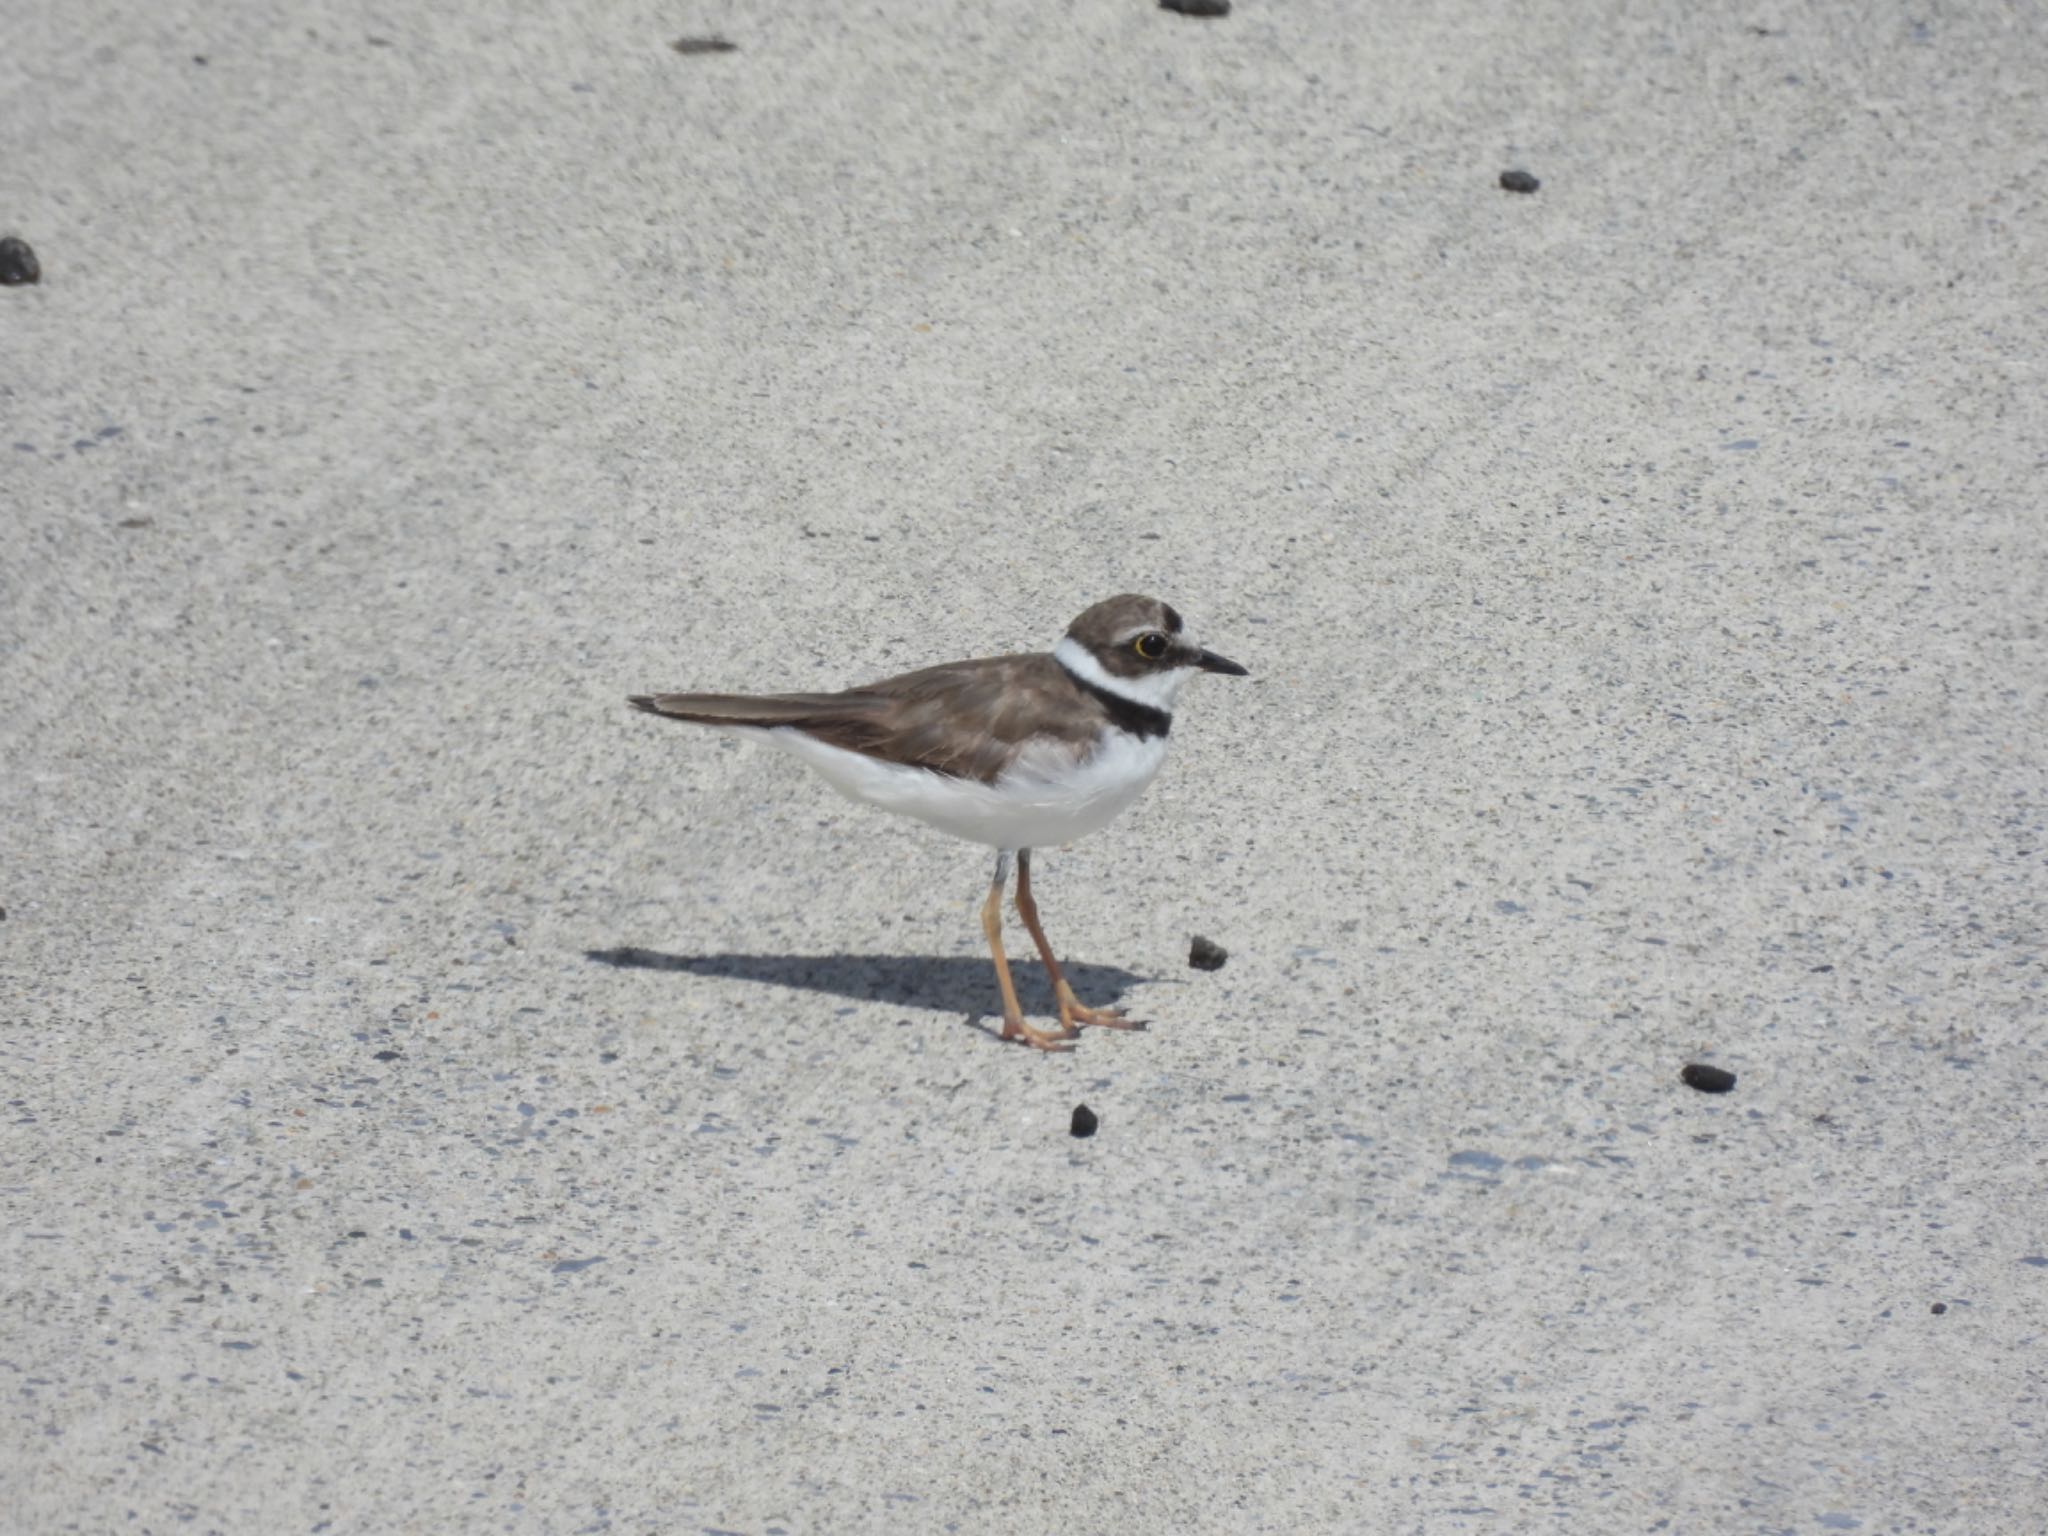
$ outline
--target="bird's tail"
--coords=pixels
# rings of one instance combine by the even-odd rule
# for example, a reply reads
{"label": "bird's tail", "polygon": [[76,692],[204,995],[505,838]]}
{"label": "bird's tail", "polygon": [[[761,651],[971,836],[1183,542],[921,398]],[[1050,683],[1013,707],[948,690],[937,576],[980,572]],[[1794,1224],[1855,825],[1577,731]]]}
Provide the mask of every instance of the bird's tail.
{"label": "bird's tail", "polygon": [[627,703],[643,712],[688,723],[728,728],[741,727],[768,728],[804,725],[831,711],[844,712],[845,700],[828,695],[782,695],[760,696],[702,693],[673,693],[630,696]]}

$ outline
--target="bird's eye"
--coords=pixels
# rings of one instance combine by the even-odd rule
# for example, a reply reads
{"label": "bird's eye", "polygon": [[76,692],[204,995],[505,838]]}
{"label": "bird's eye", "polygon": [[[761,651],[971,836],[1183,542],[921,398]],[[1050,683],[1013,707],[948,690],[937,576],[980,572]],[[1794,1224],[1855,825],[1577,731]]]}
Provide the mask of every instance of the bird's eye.
{"label": "bird's eye", "polygon": [[1144,633],[1137,638],[1134,648],[1139,656],[1149,661],[1155,661],[1163,657],[1169,647],[1166,635],[1156,631]]}

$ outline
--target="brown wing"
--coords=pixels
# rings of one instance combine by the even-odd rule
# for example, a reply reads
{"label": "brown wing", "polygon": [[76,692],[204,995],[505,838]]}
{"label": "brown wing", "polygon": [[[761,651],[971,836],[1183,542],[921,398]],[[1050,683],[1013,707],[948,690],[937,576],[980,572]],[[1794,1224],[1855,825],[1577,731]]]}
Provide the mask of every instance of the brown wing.
{"label": "brown wing", "polygon": [[676,694],[634,697],[630,702],[647,712],[707,725],[797,728],[835,746],[951,776],[993,783],[1027,739],[1047,739],[1067,743],[1079,758],[1089,750],[1101,729],[1101,706],[1047,654],[992,658],[939,665],[840,693],[759,696]]}

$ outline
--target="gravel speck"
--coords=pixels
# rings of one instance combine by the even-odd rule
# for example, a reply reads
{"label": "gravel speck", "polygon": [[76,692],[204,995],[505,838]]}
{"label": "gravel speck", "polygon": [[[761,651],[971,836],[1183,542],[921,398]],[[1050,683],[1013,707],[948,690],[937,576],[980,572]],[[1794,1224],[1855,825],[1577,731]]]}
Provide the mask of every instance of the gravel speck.
{"label": "gravel speck", "polygon": [[23,285],[39,283],[41,274],[39,262],[31,247],[17,236],[0,237],[0,285]]}
{"label": "gravel speck", "polygon": [[1682,1069],[1681,1079],[1686,1085],[1704,1093],[1717,1094],[1729,1092],[1735,1086],[1737,1079],[1735,1074],[1720,1068],[1698,1063],[1689,1063]]}
{"label": "gravel speck", "polygon": [[1072,1135],[1077,1138],[1088,1138],[1096,1132],[1099,1122],[1097,1115],[1085,1104],[1076,1106],[1073,1112],[1070,1129]]}
{"label": "gravel speck", "polygon": [[1498,185],[1504,190],[1517,193],[1532,194],[1538,190],[1541,184],[1538,178],[1524,170],[1512,169],[1501,172]]}
{"label": "gravel speck", "polygon": [[1229,955],[1224,948],[1204,936],[1197,935],[1192,938],[1188,961],[1191,967],[1206,971],[1218,971],[1225,963]]}

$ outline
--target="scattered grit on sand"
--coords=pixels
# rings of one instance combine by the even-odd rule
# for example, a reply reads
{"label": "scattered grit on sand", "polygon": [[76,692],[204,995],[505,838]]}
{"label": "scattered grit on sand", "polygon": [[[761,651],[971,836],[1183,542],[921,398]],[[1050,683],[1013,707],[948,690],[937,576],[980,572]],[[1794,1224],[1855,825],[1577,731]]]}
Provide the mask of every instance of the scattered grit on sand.
{"label": "scattered grit on sand", "polygon": [[[2016,12],[1714,14],[1697,7],[1244,5],[1198,20],[1141,1],[630,13],[603,6],[106,5],[16,7],[0,62],[0,274],[0,377],[0,1527],[10,1531],[2035,1531],[2042,1528],[2044,697],[2040,177],[2048,34]],[[1039,855],[1033,883],[1077,991],[1152,1021],[1054,1059],[994,1041],[979,852],[844,803],[778,756],[647,728],[619,702],[641,688],[828,689],[958,656],[1047,647],[1088,601],[1157,591],[1254,677],[1188,693],[1161,779],[1107,832]]]}

